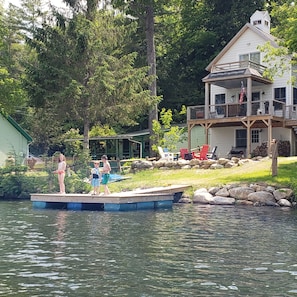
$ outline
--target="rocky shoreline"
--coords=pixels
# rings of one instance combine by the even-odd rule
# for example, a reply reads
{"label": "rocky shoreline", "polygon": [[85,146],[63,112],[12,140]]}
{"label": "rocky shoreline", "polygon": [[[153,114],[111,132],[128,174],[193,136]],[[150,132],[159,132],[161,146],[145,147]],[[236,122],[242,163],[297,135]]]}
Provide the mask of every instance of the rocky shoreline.
{"label": "rocky shoreline", "polygon": [[[262,183],[255,183],[253,184],[232,184],[219,187],[212,187],[209,189],[201,188],[194,191],[193,197],[187,197],[183,196],[179,201],[179,203],[193,203],[200,204],[223,205],[240,205],[263,206],[286,207],[297,207],[293,190],[288,188],[277,188],[277,187]],[[178,169],[211,169],[230,168],[236,166],[241,166],[248,162],[263,159],[262,157],[252,159],[241,159],[233,156],[231,159],[223,158],[216,160],[197,160],[199,159],[185,160],[182,159],[174,161],[160,160],[156,161],[142,160],[133,161],[129,172],[134,173],[138,171],[157,168],[161,170]]]}
{"label": "rocky shoreline", "polygon": [[202,188],[196,190],[192,198],[183,196],[179,201],[179,203],[196,203],[200,204],[223,205],[240,205],[263,206],[286,207],[296,207],[295,197],[293,192],[294,191],[288,188],[277,188],[266,184],[260,184],[239,185],[237,184],[227,185],[220,187],[211,187],[210,189]]}

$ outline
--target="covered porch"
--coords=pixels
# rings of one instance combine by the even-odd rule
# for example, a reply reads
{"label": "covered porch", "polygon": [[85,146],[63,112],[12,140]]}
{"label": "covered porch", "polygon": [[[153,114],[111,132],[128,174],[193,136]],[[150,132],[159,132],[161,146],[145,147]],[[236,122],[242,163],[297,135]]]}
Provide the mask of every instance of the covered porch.
{"label": "covered porch", "polygon": [[[267,141],[269,151],[273,136],[273,128],[280,127],[291,129],[297,124],[297,120],[296,105],[286,105],[285,102],[273,99],[273,94],[272,81],[262,76],[266,67],[250,61],[242,61],[231,63],[214,65],[209,73],[203,80],[205,84],[205,100],[204,105],[191,106],[187,108],[188,140],[188,146],[190,149],[191,137],[191,130],[197,125],[203,126],[205,133],[205,143],[209,145],[209,129],[219,127],[236,127],[246,129],[247,141],[246,154],[247,158],[251,156],[251,133],[252,129],[260,129],[267,128]],[[240,97],[244,91],[244,100],[240,100]]]}

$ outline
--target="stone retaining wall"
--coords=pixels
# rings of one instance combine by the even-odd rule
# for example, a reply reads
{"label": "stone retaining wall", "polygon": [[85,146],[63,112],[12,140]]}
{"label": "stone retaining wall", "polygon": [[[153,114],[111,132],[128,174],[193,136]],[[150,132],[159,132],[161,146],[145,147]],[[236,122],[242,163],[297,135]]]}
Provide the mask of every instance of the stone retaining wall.
{"label": "stone retaining wall", "polygon": [[169,161],[161,159],[157,161],[138,160],[132,162],[130,172],[134,173],[138,171],[157,168],[162,170],[171,169],[213,169],[230,168],[236,166],[240,166],[252,160],[248,159],[242,159],[235,157],[230,158],[232,159],[220,158],[217,160],[211,160],[213,159],[206,160],[202,160],[196,159],[188,160],[180,159],[176,161]]}
{"label": "stone retaining wall", "polygon": [[209,189],[201,188],[196,190],[192,198],[188,197],[182,197],[179,201],[179,203],[197,203],[201,204],[224,205],[241,205],[264,206],[289,207],[296,206],[295,197],[292,189],[286,188],[278,188],[262,183],[260,184],[238,185],[239,184],[228,185],[221,187],[213,187]]}
{"label": "stone retaining wall", "polygon": [[[194,203],[220,205],[243,205],[264,206],[291,207],[296,206],[295,197],[292,189],[286,188],[281,188],[277,189],[276,187],[261,183],[262,184],[237,185],[239,184],[228,185],[220,187],[213,187],[209,189],[202,188],[195,191],[193,197],[182,197],[179,201],[179,203]],[[241,159],[233,156],[231,159],[221,158],[217,160],[197,160],[199,159],[185,160],[181,159],[176,161],[168,161],[164,160],[152,161],[142,160],[134,161],[131,166],[130,172],[134,173],[138,171],[157,168],[161,170],[178,169],[211,169],[230,168],[236,166],[240,166],[248,162],[253,162],[264,158],[260,157],[249,159]]]}

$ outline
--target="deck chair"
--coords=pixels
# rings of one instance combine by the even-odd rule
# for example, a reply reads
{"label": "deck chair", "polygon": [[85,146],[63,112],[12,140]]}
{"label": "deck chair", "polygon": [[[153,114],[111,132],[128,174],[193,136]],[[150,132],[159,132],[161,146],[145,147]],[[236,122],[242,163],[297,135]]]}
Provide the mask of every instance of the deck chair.
{"label": "deck chair", "polygon": [[174,159],[174,154],[165,149],[163,151],[162,147],[158,146],[158,151],[161,158],[161,160],[173,161]]}
{"label": "deck chair", "polygon": [[216,160],[217,158],[216,152],[217,148],[217,146],[214,146],[211,152],[207,154],[207,158],[209,159],[213,159]]}
{"label": "deck chair", "polygon": [[204,144],[202,147],[200,152],[199,153],[193,152],[192,153],[193,158],[196,159],[202,160],[206,160],[208,159],[207,156],[208,151],[209,147],[209,145],[208,144]]}
{"label": "deck chair", "polygon": [[180,151],[180,157],[183,159],[185,159],[185,155],[188,154],[188,149],[186,148],[181,148]]}

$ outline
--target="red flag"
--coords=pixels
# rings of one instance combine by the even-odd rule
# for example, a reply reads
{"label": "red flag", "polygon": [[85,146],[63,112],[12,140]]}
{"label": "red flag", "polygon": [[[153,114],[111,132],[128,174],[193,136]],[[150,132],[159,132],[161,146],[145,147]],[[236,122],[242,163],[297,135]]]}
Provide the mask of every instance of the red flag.
{"label": "red flag", "polygon": [[244,99],[244,97],[246,93],[243,83],[242,81],[241,83],[241,90],[240,94],[239,103],[242,104]]}

